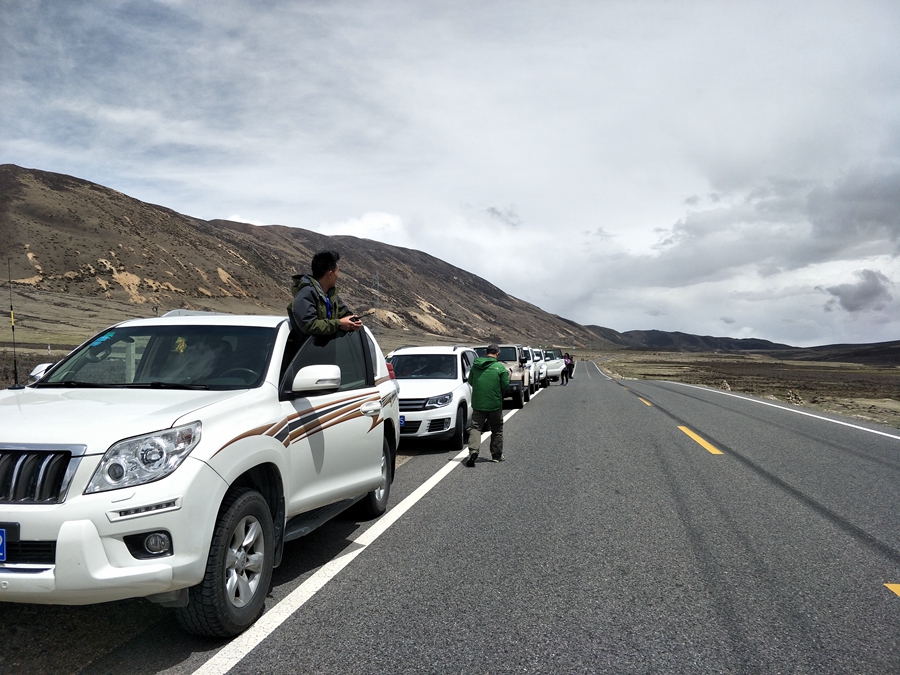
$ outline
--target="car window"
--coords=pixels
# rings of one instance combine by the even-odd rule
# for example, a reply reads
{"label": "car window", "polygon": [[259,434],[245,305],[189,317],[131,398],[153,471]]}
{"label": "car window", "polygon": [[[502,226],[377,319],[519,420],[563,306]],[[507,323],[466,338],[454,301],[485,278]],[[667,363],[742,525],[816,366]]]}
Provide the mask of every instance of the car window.
{"label": "car window", "polygon": [[282,382],[282,392],[288,394],[296,373],[304,367],[312,365],[338,365],[341,370],[341,382],[339,392],[373,385],[367,373],[366,356],[362,340],[364,336],[359,332],[341,331],[334,336],[310,336],[303,343],[286,372]]}
{"label": "car window", "polygon": [[474,361],[474,354],[467,352],[463,352],[461,356],[463,367],[463,372],[462,379],[467,380],[471,368]]}
{"label": "car window", "polygon": [[453,354],[399,354],[392,357],[392,365],[397,379],[458,379],[457,355]]}
{"label": "car window", "polygon": [[233,389],[259,386],[265,376],[276,334],[276,329],[265,327],[157,324],[148,326],[116,327],[103,332],[74,352],[57,366],[36,386],[193,387],[215,389]]}
{"label": "car window", "polygon": [[517,354],[517,349],[514,347],[500,347],[499,361],[516,362],[518,361]]}

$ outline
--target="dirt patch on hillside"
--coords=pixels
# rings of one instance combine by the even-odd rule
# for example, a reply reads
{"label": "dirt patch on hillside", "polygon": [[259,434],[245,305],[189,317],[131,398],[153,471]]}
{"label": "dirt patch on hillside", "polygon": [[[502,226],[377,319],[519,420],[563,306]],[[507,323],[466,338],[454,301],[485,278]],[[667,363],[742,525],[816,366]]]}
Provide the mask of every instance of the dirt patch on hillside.
{"label": "dirt patch on hillside", "polygon": [[655,352],[626,352],[598,355],[597,363],[606,373],[615,378],[669,380],[734,391],[900,428],[900,367],[894,365],[872,366],[849,363],[833,363],[779,360],[770,356],[755,354],[694,354]]}

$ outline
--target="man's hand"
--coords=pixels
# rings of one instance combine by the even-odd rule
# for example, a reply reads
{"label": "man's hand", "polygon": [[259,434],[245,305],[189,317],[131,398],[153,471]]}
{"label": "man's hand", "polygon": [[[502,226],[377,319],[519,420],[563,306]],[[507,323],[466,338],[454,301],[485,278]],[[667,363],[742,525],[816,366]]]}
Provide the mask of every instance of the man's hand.
{"label": "man's hand", "polygon": [[340,329],[346,331],[356,331],[360,330],[363,324],[357,315],[340,318]]}

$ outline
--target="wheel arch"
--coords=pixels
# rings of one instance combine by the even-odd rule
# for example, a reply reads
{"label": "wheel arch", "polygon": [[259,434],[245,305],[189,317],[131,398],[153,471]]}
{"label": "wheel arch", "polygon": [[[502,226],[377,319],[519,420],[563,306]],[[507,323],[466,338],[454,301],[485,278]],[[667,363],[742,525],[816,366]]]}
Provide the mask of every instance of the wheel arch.
{"label": "wheel arch", "polygon": [[226,495],[234,490],[242,488],[249,488],[259,493],[265,501],[271,513],[275,532],[275,567],[280,564],[283,548],[285,516],[285,503],[283,481],[281,473],[277,465],[273,463],[263,463],[252,467],[237,477],[230,486]]}

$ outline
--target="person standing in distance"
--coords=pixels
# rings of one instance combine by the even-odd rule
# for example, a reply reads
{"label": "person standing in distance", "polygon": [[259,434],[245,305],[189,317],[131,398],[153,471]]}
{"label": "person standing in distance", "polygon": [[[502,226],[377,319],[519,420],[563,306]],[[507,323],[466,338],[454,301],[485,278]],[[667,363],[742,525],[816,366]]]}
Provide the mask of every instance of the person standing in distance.
{"label": "person standing in distance", "polygon": [[474,467],[480,449],[482,429],[486,420],[490,424],[491,430],[490,451],[494,462],[503,461],[503,413],[502,409],[503,393],[509,385],[509,372],[506,367],[498,361],[499,345],[491,344],[486,349],[484,357],[476,358],[468,377],[468,382],[472,387],[472,399],[473,413],[468,445],[470,455],[464,464],[468,467]]}
{"label": "person standing in distance", "polygon": [[316,253],[311,260],[311,275],[294,275],[292,287],[294,298],[291,307],[290,315],[292,327],[304,334],[318,336],[332,336],[341,331],[358,331],[362,326],[360,319],[341,301],[337,293],[336,285],[339,274],[338,261],[340,257],[339,252],[326,250]]}

